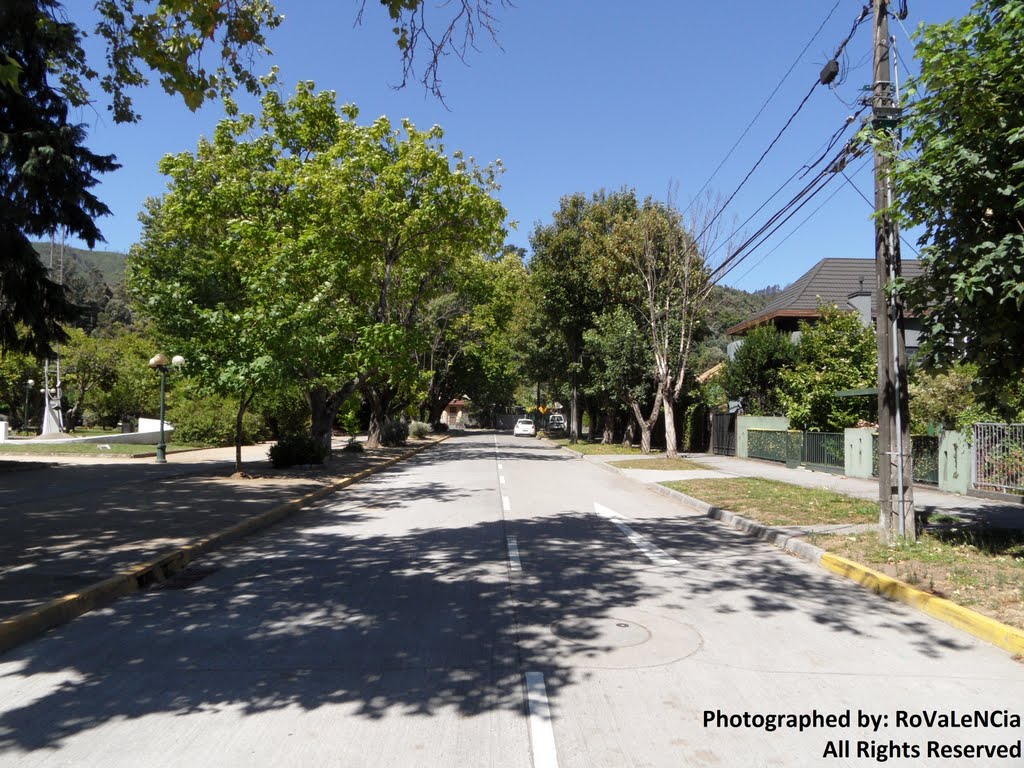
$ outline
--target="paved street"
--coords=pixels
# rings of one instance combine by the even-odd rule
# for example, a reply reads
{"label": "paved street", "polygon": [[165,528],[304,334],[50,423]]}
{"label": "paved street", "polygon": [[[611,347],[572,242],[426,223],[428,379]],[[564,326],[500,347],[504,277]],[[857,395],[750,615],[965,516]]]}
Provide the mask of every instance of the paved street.
{"label": "paved street", "polygon": [[[0,766],[314,765],[319,766],[777,766],[877,764],[856,754],[858,740],[875,753],[893,743],[919,748],[920,756],[888,761],[892,765],[937,765],[925,755],[927,742],[996,744],[1017,742],[1021,728],[897,727],[897,712],[999,710],[1024,715],[1024,667],[1006,653],[717,523],[633,482],[540,441],[480,433],[455,438],[319,503],[304,514],[191,566],[198,580],[137,593],[0,656]],[[811,714],[852,715],[852,723],[809,728],[728,727],[728,715]],[[941,765],[1020,765],[1011,759],[942,760]],[[852,743],[852,756],[822,759],[830,741]],[[876,730],[858,726],[858,713],[886,718]],[[726,715],[705,727],[705,710]]]}

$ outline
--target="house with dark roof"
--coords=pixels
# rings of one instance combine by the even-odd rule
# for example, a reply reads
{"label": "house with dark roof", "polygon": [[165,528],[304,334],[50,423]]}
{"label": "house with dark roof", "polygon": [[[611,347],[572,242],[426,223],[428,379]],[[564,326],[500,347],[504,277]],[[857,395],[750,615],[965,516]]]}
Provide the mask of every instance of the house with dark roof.
{"label": "house with dark roof", "polygon": [[[820,317],[819,305],[835,305],[842,309],[857,312],[865,326],[873,326],[876,305],[875,264],[874,259],[846,258],[825,258],[775,297],[769,304],[748,318],[726,330],[729,335],[742,336],[754,327],[770,324],[783,331],[797,332],[799,321],[813,322]],[[921,326],[919,318],[907,317],[905,321],[905,336],[908,355],[912,355],[917,349]],[[911,280],[921,274],[922,268],[918,260],[902,260],[902,275]],[[741,341],[734,341],[729,346],[730,359]]]}

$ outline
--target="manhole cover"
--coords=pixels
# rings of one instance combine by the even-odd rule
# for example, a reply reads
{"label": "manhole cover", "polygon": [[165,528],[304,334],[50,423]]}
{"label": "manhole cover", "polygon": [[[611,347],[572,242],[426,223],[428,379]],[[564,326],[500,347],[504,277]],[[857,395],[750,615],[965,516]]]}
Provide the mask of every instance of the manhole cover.
{"label": "manhole cover", "polygon": [[643,644],[651,639],[651,633],[643,625],[620,618],[610,617],[600,617],[598,618],[575,618],[563,620],[552,625],[552,631],[556,636],[577,644],[598,648],[623,648]]}

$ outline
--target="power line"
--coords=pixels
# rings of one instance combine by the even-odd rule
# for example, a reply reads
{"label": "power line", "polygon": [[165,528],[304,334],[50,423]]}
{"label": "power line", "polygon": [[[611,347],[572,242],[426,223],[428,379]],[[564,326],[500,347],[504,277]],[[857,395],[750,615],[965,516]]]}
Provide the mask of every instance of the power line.
{"label": "power line", "polygon": [[[788,128],[807,102],[817,86],[830,82],[824,69],[818,79],[814,83],[792,114],[740,183],[694,239],[698,242],[714,224],[759,166]],[[860,25],[871,13],[870,6],[864,5],[860,14],[853,24],[846,38],[837,46],[831,63],[835,63],[841,56]]]}
{"label": "power line", "polygon": [[816,159],[812,158],[799,168],[787,179],[752,213],[739,225],[717,246],[705,256],[705,261],[710,261],[714,255],[723,248],[730,239],[738,233],[792,182],[799,175],[802,179],[810,171],[817,167],[825,158],[849,127],[855,123],[856,119],[866,107],[859,111],[845,120],[843,125],[833,133],[829,140],[825,141],[824,148]]}
{"label": "power line", "polygon": [[846,159],[851,154],[856,156],[856,147],[851,139],[825,168],[820,171],[805,187],[771,217],[718,266],[709,275],[709,287],[722,279],[752,253],[759,246],[787,222],[825,187],[845,165]]}
{"label": "power line", "polygon": [[702,186],[693,196],[683,212],[685,214],[708,186],[734,152],[793,71],[834,13],[842,0],[838,0],[835,4],[779,82],[722,160]]}
{"label": "power line", "polygon": [[[874,210],[875,205],[853,182],[851,178],[847,177],[847,181],[864,201]],[[921,257],[920,252],[906,239],[901,230],[900,235],[900,240],[905,245],[919,258]],[[847,175],[843,172],[844,177]]]}
{"label": "power line", "polygon": [[[844,183],[832,191],[824,201],[820,204],[778,242],[772,249],[767,252],[736,280],[741,281],[775,252],[836,196],[847,184],[853,186],[851,177],[847,177],[844,171],[843,174],[845,178]],[[860,173],[869,163],[869,159],[865,159],[853,174],[853,177]]]}

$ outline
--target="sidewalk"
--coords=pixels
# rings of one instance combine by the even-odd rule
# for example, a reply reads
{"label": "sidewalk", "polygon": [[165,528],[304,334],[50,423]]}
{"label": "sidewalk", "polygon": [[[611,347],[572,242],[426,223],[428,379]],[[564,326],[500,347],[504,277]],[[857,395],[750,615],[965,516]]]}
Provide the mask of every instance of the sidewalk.
{"label": "sidewalk", "polygon": [[267,458],[268,444],[244,447],[243,467],[248,478],[234,477],[234,447],[167,454],[167,464],[156,464],[153,458],[16,457],[4,455],[4,459],[47,464],[0,475],[0,622],[62,596],[80,591],[124,570],[258,516],[295,499],[402,455],[422,444],[414,440],[405,448],[379,449],[372,452],[336,454],[326,466],[305,469],[273,470]]}
{"label": "sidewalk", "polygon": [[[800,468],[794,469],[776,463],[708,454],[684,454],[685,458],[707,466],[708,470],[671,471],[626,469],[620,470],[625,476],[643,483],[658,483],[681,480],[723,477],[756,477],[784,482],[810,488],[824,488],[853,497],[878,500],[878,482]],[[1003,529],[1024,529],[1024,506],[1008,502],[996,501],[947,493],[926,485],[914,485],[914,500],[916,509],[932,516],[943,514],[957,517],[968,523],[980,523]],[[617,461],[665,457],[661,453],[647,456],[607,455],[584,455],[585,459],[598,463],[611,463]]]}

